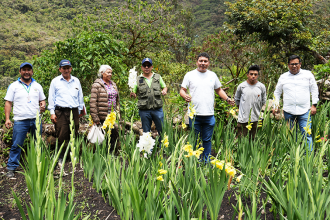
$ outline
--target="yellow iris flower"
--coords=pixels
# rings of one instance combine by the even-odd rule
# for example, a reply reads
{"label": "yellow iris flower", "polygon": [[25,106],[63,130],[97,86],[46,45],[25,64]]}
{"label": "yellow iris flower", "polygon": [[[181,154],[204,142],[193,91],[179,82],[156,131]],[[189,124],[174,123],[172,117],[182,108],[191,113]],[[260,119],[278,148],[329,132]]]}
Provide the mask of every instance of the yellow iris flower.
{"label": "yellow iris flower", "polygon": [[164,181],[163,177],[161,176],[157,176],[156,180],[157,179],[159,181]]}
{"label": "yellow iris flower", "polygon": [[163,169],[159,169],[158,172],[160,175],[166,174],[167,172],[167,171]]}
{"label": "yellow iris flower", "polygon": [[242,177],[243,177],[243,174],[241,174],[241,175],[237,177],[236,181],[239,182],[240,182]]}
{"label": "yellow iris flower", "polygon": [[193,104],[190,104],[189,107],[190,112],[189,115],[189,116],[192,120],[193,118],[196,113],[196,111]]}
{"label": "yellow iris flower", "polygon": [[304,130],[310,135],[311,133],[311,129],[306,126],[305,128],[304,126]]}
{"label": "yellow iris flower", "polygon": [[234,109],[231,109],[230,112],[230,114],[235,115],[236,115],[236,113]]}
{"label": "yellow iris flower", "polygon": [[252,124],[254,123],[251,123],[247,125],[246,128],[250,131],[252,128]]}
{"label": "yellow iris flower", "polygon": [[192,151],[192,145],[189,144],[189,141],[183,148],[184,151],[188,152]]}
{"label": "yellow iris flower", "polygon": [[187,126],[183,121],[182,123],[182,128],[185,129],[187,128]]}
{"label": "yellow iris flower", "polygon": [[103,127],[101,128],[105,129],[109,127],[111,129],[115,128],[114,127],[115,122],[116,118],[116,114],[115,112],[111,112],[111,113],[107,115],[106,119],[103,124]]}
{"label": "yellow iris flower", "polygon": [[227,172],[230,176],[234,177],[236,173],[236,170],[235,169],[231,169]]}
{"label": "yellow iris flower", "polygon": [[165,133],[164,138],[162,141],[165,147],[168,147],[169,145],[168,137]]}

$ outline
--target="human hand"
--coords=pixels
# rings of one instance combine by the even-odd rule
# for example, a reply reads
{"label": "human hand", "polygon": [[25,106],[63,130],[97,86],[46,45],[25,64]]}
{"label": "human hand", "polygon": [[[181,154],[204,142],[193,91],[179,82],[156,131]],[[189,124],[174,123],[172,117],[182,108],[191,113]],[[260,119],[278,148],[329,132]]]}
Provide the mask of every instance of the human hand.
{"label": "human hand", "polygon": [[165,96],[167,93],[167,88],[164,88],[161,93],[163,93],[161,94]]}
{"label": "human hand", "polygon": [[187,94],[185,96],[185,101],[187,102],[191,102],[191,96]]}
{"label": "human hand", "polygon": [[231,105],[231,106],[235,106],[235,101],[230,99],[227,99],[227,103]]}
{"label": "human hand", "polygon": [[45,105],[40,104],[40,112],[45,112]]}
{"label": "human hand", "polygon": [[52,124],[53,122],[54,124],[57,122],[57,118],[55,114],[52,114],[51,117]]}
{"label": "human hand", "polygon": [[132,97],[136,98],[136,94],[132,92],[130,93],[130,97]]}
{"label": "human hand", "polygon": [[5,123],[6,128],[9,129],[11,127],[12,123],[8,118]]}
{"label": "human hand", "polygon": [[274,115],[279,113],[280,112],[279,109],[272,109],[272,114]]}
{"label": "human hand", "polygon": [[312,105],[310,109],[311,113],[311,115],[315,115],[317,111],[316,107]]}

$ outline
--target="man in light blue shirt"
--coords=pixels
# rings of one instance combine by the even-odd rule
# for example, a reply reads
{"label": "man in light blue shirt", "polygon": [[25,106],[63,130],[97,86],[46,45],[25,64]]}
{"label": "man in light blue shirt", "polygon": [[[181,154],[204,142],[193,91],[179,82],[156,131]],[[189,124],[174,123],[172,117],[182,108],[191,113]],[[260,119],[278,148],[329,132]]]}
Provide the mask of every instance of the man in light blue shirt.
{"label": "man in light blue shirt", "polygon": [[[79,118],[82,114],[84,109],[84,105],[83,96],[81,85],[79,79],[71,75],[72,69],[71,62],[68,60],[62,60],[59,65],[59,70],[62,74],[53,79],[50,86],[49,92],[48,103],[49,103],[48,108],[51,114],[51,120],[55,125],[55,131],[59,146],[61,146],[64,142],[66,146],[70,138],[70,114],[72,111],[75,128],[75,134],[78,135],[79,123]],[[65,150],[64,148],[61,153],[59,161],[59,165],[61,165]]]}

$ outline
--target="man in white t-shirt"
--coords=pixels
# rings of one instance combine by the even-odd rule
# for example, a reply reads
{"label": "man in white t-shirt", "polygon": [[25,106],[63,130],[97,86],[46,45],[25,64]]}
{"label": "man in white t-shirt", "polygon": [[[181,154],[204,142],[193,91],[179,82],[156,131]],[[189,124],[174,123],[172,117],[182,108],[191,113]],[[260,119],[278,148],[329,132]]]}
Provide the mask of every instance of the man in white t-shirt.
{"label": "man in white t-shirt", "polygon": [[6,174],[8,178],[14,177],[14,172],[19,165],[21,150],[23,144],[28,131],[33,135],[35,135],[36,126],[35,122],[36,116],[39,112],[43,112],[45,109],[45,96],[42,88],[40,84],[35,81],[32,77],[33,73],[33,66],[29,63],[25,62],[20,65],[20,69],[19,71],[21,76],[18,80],[14,82],[8,87],[6,95],[4,99],[6,100],[5,105],[5,116],[6,120],[5,125],[9,129],[11,125],[10,117],[10,113],[12,108],[12,103],[14,103],[13,111],[14,117],[13,137],[12,140],[13,143],[11,148],[7,166],[8,173]]}
{"label": "man in white t-shirt", "polygon": [[[196,115],[194,115],[193,119],[189,118],[189,123],[190,127],[194,126],[195,131],[197,138],[198,136],[202,139],[204,151],[200,158],[205,162],[208,162],[211,151],[211,143],[213,131],[215,125],[214,108],[214,97],[215,99],[214,91],[223,99],[227,101],[229,104],[234,105],[234,101],[231,100],[221,88],[221,84],[217,76],[214,72],[208,70],[209,63],[210,63],[208,54],[204,52],[198,55],[196,64],[198,69],[191,71],[186,74],[181,85],[180,95],[188,102],[190,107],[188,111],[190,112],[190,108],[194,108],[196,111]],[[187,89],[189,89],[189,93],[187,93]]]}

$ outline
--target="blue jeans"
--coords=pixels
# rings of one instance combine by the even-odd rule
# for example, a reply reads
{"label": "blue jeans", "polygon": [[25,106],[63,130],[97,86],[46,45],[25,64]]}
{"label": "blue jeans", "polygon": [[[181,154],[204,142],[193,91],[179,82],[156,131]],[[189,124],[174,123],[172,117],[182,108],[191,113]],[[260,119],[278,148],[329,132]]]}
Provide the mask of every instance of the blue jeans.
{"label": "blue jeans", "polygon": [[[34,138],[36,129],[35,119],[26,119],[24,120],[18,120],[14,121],[12,143],[13,141],[13,143],[11,147],[9,158],[7,165],[7,170],[11,170],[14,171],[19,165],[21,152],[21,148],[19,147],[22,147],[28,131]],[[40,133],[41,131],[43,129],[40,129]]]}
{"label": "blue jeans", "polygon": [[[196,140],[199,136],[202,139],[203,145],[204,150],[202,156],[201,154],[201,159],[203,159],[205,163],[210,161],[211,146],[211,142],[214,128],[215,124],[215,118],[212,114],[212,116],[195,116],[194,120],[194,127],[196,136]],[[189,126],[192,127],[192,122],[193,122],[189,117]]]}
{"label": "blue jeans", "polygon": [[159,140],[159,144],[161,140],[162,127],[164,119],[164,115],[162,107],[157,109],[139,110],[139,116],[140,114],[142,124],[143,132],[150,132],[151,130],[152,121],[154,121],[156,128],[160,137]]}
{"label": "blue jeans", "polygon": [[308,117],[309,117],[309,123],[308,121],[309,126],[308,127],[311,129],[311,124],[312,126],[311,120],[311,116],[309,116],[309,112],[311,112],[308,110],[305,114],[301,115],[293,115],[284,111],[284,116],[286,121],[289,121],[290,127],[291,130],[296,122],[297,123],[301,132],[304,138],[307,133],[307,142],[309,146],[309,150],[312,151],[313,149],[313,145],[312,136],[305,131],[304,127],[306,127],[307,125]]}

